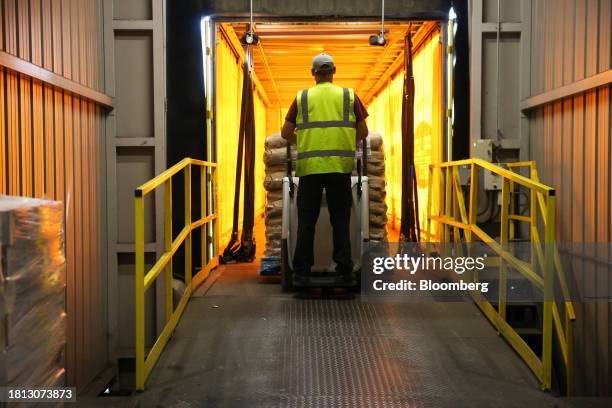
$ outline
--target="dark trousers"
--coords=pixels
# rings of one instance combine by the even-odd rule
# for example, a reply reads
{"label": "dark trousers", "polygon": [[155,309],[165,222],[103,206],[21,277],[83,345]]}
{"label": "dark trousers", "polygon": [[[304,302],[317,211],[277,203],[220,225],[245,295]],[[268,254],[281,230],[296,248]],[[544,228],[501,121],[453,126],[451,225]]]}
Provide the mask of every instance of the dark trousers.
{"label": "dark trousers", "polygon": [[323,189],[325,188],[330,221],[333,229],[333,259],[337,266],[335,271],[345,274],[352,273],[353,265],[351,255],[350,232],[350,220],[352,203],[351,182],[351,174],[328,173],[309,175],[300,177],[297,200],[298,214],[298,227],[296,248],[293,260],[293,269],[296,274],[308,274],[314,262],[313,245],[316,224],[319,214]]}

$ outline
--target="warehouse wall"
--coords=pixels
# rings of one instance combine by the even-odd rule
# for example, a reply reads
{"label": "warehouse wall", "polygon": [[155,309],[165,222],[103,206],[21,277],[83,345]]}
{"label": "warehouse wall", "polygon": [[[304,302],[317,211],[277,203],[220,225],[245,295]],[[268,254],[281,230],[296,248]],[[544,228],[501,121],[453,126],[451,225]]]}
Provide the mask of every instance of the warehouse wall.
{"label": "warehouse wall", "polygon": [[[90,382],[108,363],[106,323],[106,235],[104,117],[105,113],[100,105],[84,97],[2,66],[0,73],[0,193],[63,200],[66,212],[67,306],[67,382],[80,388]],[[103,83],[103,70],[101,48],[101,5],[99,0],[5,0],[0,3],[0,50],[80,84],[87,90],[101,90]]]}
{"label": "warehouse wall", "polygon": [[[103,11],[105,91],[114,97],[115,109],[105,118],[106,172],[108,207],[108,283],[109,289],[108,312],[109,359],[115,364],[119,358],[133,358],[135,341],[134,300],[135,276],[134,189],[167,169],[166,150],[166,97],[164,36],[165,24],[165,0],[103,0]],[[148,194],[145,200],[145,267],[148,271],[164,251],[164,189],[160,187],[153,193]],[[164,279],[157,279],[145,293],[145,345],[150,346],[165,324],[166,318],[164,306],[165,294]],[[173,181],[173,194],[181,190],[182,179]],[[179,260],[174,263],[174,271],[180,271]],[[184,135],[172,135],[178,139]]]}
{"label": "warehouse wall", "polygon": [[[503,161],[507,156],[527,160],[529,139],[527,119],[521,113],[519,104],[522,98],[528,97],[530,80],[529,71],[530,63],[529,40],[531,31],[529,25],[520,23],[530,19],[531,0],[512,1],[484,0],[471,0],[470,37],[470,105],[469,109],[470,119],[470,137],[472,144],[481,139],[493,139],[504,151]],[[460,27],[466,23],[459,21]]]}
{"label": "warehouse wall", "polygon": [[[413,52],[413,71],[415,82],[414,116],[415,158],[419,205],[419,214],[421,225],[425,225],[427,206],[427,189],[429,177],[428,167],[430,163],[439,162],[442,158],[442,138],[443,134],[442,119],[442,53],[439,29],[430,33]],[[401,185],[402,157],[401,112],[403,89],[403,70],[372,100],[368,107],[369,116],[368,121],[369,129],[383,135],[385,156],[385,172],[389,223],[398,230],[401,222]],[[438,200],[434,194],[433,210],[437,211]]]}
{"label": "warehouse wall", "polygon": [[[557,239],[561,242],[587,243],[612,241],[612,225],[611,210],[612,194],[611,88],[608,80],[607,84],[563,97],[547,98],[551,101],[525,111],[529,118],[531,158],[537,161],[542,181],[558,189]],[[596,78],[597,74],[610,73],[611,65],[612,0],[542,0],[530,2],[531,20],[531,98],[523,103],[523,107],[552,91],[562,91],[586,78]],[[600,302],[579,303],[576,331],[575,354],[577,394],[600,395],[612,395],[612,303],[608,300]],[[609,267],[598,269],[591,259],[574,265],[565,265],[566,269],[573,267],[577,274],[588,269],[599,273],[581,277],[582,282],[574,282],[577,286],[594,293],[599,286],[608,294],[612,288]],[[607,258],[610,254],[594,254]]]}
{"label": "warehouse wall", "polygon": [[[218,174],[219,220],[219,241],[222,248],[226,245],[231,235],[233,220],[233,213],[239,128],[240,120],[242,84],[242,62],[225,39],[222,37],[217,40],[216,55],[216,81],[217,85],[216,100],[216,114],[215,118],[216,128]],[[263,187],[265,172],[263,159],[264,141],[267,134],[266,107],[258,93],[254,93],[256,136],[255,167],[255,217],[262,216],[265,205],[265,191]],[[242,180],[241,195],[241,204],[243,192],[244,180]],[[242,211],[239,220],[239,229],[242,224]]]}

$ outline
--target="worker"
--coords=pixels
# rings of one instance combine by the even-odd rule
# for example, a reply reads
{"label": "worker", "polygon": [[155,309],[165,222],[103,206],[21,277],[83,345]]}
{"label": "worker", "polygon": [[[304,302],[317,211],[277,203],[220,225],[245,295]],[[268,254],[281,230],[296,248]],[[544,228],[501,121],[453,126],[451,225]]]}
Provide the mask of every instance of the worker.
{"label": "worker", "polygon": [[354,286],[356,282],[353,272],[350,237],[350,220],[352,201],[351,174],[354,168],[356,144],[367,136],[368,130],[365,120],[368,114],[364,106],[352,89],[339,87],[332,83],[336,68],[333,58],[329,54],[321,53],[313,58],[311,72],[317,85],[305,90],[299,91],[286,116],[281,135],[286,140],[297,143],[297,157],[296,176],[300,177],[297,197],[298,217],[298,226],[296,247],[293,259],[294,286],[308,286],[308,276],[314,263],[313,244],[316,224],[319,214],[323,188],[325,191],[330,219],[333,230],[333,259],[336,265],[336,271],[341,277],[342,286]]}

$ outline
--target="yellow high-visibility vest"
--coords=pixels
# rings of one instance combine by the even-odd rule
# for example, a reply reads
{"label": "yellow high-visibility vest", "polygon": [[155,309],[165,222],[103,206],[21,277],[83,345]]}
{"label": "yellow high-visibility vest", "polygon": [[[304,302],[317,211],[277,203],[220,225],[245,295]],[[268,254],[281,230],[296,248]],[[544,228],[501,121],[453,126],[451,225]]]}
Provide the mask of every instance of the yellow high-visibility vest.
{"label": "yellow high-visibility vest", "polygon": [[349,88],[343,88],[328,82],[323,82],[307,90],[299,91],[297,95],[297,161],[296,176],[327,173],[351,173],[354,167],[356,144],[356,120],[354,112],[354,91]]}

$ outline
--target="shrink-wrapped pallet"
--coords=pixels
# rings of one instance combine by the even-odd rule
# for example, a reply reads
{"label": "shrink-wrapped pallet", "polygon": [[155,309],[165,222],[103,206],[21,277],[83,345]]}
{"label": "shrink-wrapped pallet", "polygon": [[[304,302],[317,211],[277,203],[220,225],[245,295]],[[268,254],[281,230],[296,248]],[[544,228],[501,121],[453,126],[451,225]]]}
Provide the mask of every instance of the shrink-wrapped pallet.
{"label": "shrink-wrapped pallet", "polygon": [[[266,232],[266,248],[264,256],[280,256],[281,241],[280,234],[282,214],[282,180],[286,176],[287,162],[286,143],[278,132],[267,137],[265,143],[264,161],[266,168],[264,183],[267,201],[265,214]],[[367,139],[368,163],[367,169],[369,178],[370,218],[370,239],[376,241],[385,241],[387,237],[386,224],[387,219],[385,199],[386,195],[384,173],[385,175],[385,162],[382,137],[376,133],[370,132]],[[296,150],[293,146],[292,151],[292,169],[295,170]]]}
{"label": "shrink-wrapped pallet", "polygon": [[66,340],[65,287],[65,261],[63,245],[63,206],[61,202],[9,196],[0,196],[0,269],[2,280],[0,284],[0,313],[2,317],[2,344],[4,348],[0,364],[0,380],[3,386],[18,387],[56,387],[65,385],[65,361],[64,352]]}

